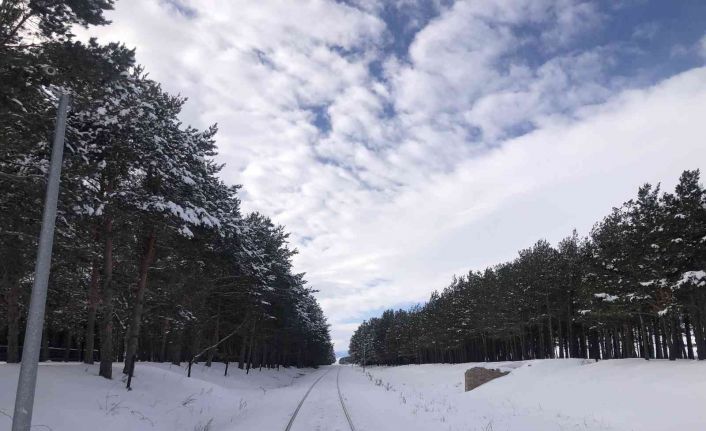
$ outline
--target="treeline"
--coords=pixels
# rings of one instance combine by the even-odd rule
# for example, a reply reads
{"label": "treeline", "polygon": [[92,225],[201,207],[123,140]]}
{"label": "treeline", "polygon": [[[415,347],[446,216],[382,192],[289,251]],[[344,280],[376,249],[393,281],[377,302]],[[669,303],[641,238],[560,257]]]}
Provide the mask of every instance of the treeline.
{"label": "treeline", "polygon": [[544,240],[521,252],[515,260],[456,278],[441,292],[434,292],[427,303],[409,310],[389,311],[360,325],[351,339],[349,352],[356,363],[393,364],[518,360],[550,358],[582,358],[605,359],[641,357],[647,359],[706,359],[706,194],[699,181],[699,171],[684,171],[674,193],[661,193],[659,188],[647,184],[640,188],[636,198],[625,203],[596,224],[587,238],[579,238],[576,233],[561,241],[556,248]]}
{"label": "treeline", "polygon": [[72,25],[105,25],[104,11],[112,6],[111,0],[57,1],[4,1],[0,6],[0,294],[0,339],[7,362],[19,361],[43,204],[44,182],[49,158],[58,94],[69,93],[72,99],[67,125],[65,155],[43,344],[43,359],[48,359],[52,348],[62,348],[65,359],[100,360],[100,375],[111,379],[113,361],[143,360],[180,362],[188,359],[238,361],[240,367],[289,365],[312,366],[335,361],[327,321],[302,275],[293,271],[287,232],[262,214],[242,214],[236,187],[226,185],[217,177],[223,166],[214,162],[216,126],[200,131],[178,121],[185,98],[168,94],[135,63],[134,51],[120,44],[80,43],[69,34]]}

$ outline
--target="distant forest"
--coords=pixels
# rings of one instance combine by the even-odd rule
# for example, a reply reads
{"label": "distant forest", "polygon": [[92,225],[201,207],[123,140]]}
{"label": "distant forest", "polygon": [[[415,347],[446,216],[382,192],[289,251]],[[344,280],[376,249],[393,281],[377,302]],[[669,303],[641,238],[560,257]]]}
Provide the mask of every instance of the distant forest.
{"label": "distant forest", "polygon": [[552,358],[579,358],[608,359],[641,357],[647,359],[706,359],[706,195],[697,171],[683,172],[674,193],[662,193],[659,188],[646,184],[639,189],[637,197],[616,208],[594,227],[587,238],[579,238],[575,232],[554,247],[543,240],[520,252],[516,260],[457,277],[441,292],[434,292],[426,304],[407,310],[390,310],[361,324],[351,339],[349,350],[351,360],[361,364],[396,364],[483,361],[506,361]]}
{"label": "distant forest", "polygon": [[237,361],[240,367],[311,366],[335,361],[326,318],[302,275],[293,271],[291,260],[296,251],[288,245],[288,233],[263,214],[242,214],[237,187],[224,184],[218,177],[223,166],[216,163],[216,126],[201,130],[181,124],[180,113],[186,98],[168,94],[135,61],[135,52],[118,43],[78,42],[70,33],[72,27],[107,24],[103,12],[112,7],[113,0],[56,1],[4,1],[0,5],[0,299],[0,360],[19,361],[43,206],[44,188],[60,92],[72,96],[66,134],[66,145],[41,360],[100,360],[100,376],[112,378],[112,362],[125,360],[127,371],[133,358],[152,361]]}

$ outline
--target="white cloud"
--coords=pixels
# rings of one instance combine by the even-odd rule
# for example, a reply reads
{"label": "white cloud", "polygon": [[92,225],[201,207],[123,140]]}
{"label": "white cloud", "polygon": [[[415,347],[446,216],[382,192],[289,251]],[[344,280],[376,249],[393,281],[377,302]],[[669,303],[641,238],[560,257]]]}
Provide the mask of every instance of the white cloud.
{"label": "white cloud", "polygon": [[652,21],[640,24],[636,26],[633,32],[632,37],[636,39],[653,40],[661,29],[661,25],[657,22]]}
{"label": "white cloud", "polygon": [[698,41],[697,46],[697,51],[700,56],[705,60],[706,60],[706,34]]}
{"label": "white cloud", "polygon": [[[555,242],[576,226],[584,233],[613,206],[633,196],[638,185],[645,181],[660,182],[671,187],[683,169],[703,168],[706,152],[701,140],[706,127],[699,119],[706,113],[706,69],[698,69],[646,90],[625,92],[608,103],[593,108],[571,123],[558,122],[528,135],[506,142],[503,146],[480,157],[459,162],[454,173],[437,176],[427,183],[400,195],[392,202],[353,228],[354,236],[339,238],[340,244],[320,255],[316,254],[316,261],[303,264],[325,268],[336,265],[333,272],[345,280],[394,276],[383,291],[370,289],[345,295],[338,293],[324,300],[325,307],[335,315],[354,314],[359,310],[379,305],[381,296],[391,303],[424,299],[432,288],[442,288],[454,273],[498,262],[512,257],[517,250],[544,236]],[[331,274],[321,274],[325,281]]]}
{"label": "white cloud", "polygon": [[[393,304],[424,300],[432,289],[442,288],[455,274],[501,261],[542,236],[554,241],[577,227],[585,231],[614,205],[631,196],[635,187],[645,181],[674,181],[682,169],[698,167],[706,151],[696,137],[705,135],[706,71],[698,69],[649,89],[626,90],[626,83],[608,77],[605,68],[617,54],[608,46],[565,52],[561,49],[580,33],[600,27],[602,17],[590,3],[544,0],[456,2],[452,7],[435,6],[439,14],[418,31],[404,60],[386,51],[389,35],[375,2],[359,1],[357,8],[330,1],[259,1],[201,0],[181,1],[196,14],[183,15],[161,0],[120,0],[110,17],[115,24],[95,31],[103,40],[119,40],[138,48],[137,59],[169,90],[189,96],[185,119],[199,126],[219,122],[220,160],[229,164],[222,176],[229,182],[243,184],[244,207],[266,213],[287,226],[300,253],[295,262],[297,271],[306,271],[333,326],[336,350],[345,350],[355,320],[368,311]],[[547,60],[529,62],[521,52],[526,47],[536,48]],[[533,37],[514,31],[516,25],[537,25],[543,30]],[[384,77],[372,75],[368,67],[374,60],[383,63]],[[317,116],[330,119],[330,131],[317,129]],[[512,138],[534,127],[534,133]]]}

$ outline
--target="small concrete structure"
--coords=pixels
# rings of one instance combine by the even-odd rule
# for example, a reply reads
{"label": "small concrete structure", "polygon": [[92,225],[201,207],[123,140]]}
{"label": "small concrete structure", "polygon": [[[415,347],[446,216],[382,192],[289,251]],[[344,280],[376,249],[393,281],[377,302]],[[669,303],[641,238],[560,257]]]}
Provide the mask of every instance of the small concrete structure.
{"label": "small concrete structure", "polygon": [[465,391],[469,391],[490,381],[510,373],[509,371],[505,372],[495,369],[490,369],[479,367],[475,367],[465,371]]}

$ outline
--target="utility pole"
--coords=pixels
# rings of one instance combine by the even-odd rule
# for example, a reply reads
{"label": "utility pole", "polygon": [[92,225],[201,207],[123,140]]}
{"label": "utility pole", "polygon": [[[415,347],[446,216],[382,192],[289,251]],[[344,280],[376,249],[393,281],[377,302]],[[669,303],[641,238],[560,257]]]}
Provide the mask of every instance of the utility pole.
{"label": "utility pole", "polygon": [[43,326],[52,252],[63,155],[67,110],[69,102],[69,96],[62,93],[59,102],[46,193],[41,230],[39,240],[34,281],[32,291],[22,354],[22,359],[17,389],[13,419],[12,431],[30,431],[31,423]]}

